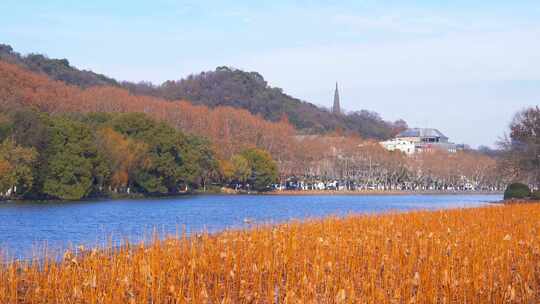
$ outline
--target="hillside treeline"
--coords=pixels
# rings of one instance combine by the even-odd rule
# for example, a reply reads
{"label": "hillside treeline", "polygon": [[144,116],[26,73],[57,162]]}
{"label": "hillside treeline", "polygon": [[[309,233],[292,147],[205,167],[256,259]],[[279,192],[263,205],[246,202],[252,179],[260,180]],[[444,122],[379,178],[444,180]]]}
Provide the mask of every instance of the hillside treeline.
{"label": "hillside treeline", "polygon": [[45,74],[52,79],[62,81],[68,84],[79,86],[84,88],[94,86],[100,86],[104,85],[111,86],[119,86],[119,83],[115,80],[104,75],[85,70],[80,70],[70,65],[69,61],[66,59],[52,59],[40,54],[29,54],[24,56],[14,51],[12,47],[4,44],[0,44],[0,60],[17,65],[34,72]]}
{"label": "hillside treeline", "polygon": [[[342,128],[347,134],[354,133],[366,138],[387,139],[406,127],[406,123],[402,120],[395,123],[385,121],[376,113],[363,110],[355,112],[338,115],[307,102],[302,101],[286,94],[279,88],[269,86],[263,76],[256,72],[248,72],[228,67],[219,67],[214,71],[205,72],[195,75],[191,75],[184,79],[176,81],[167,81],[157,87],[147,83],[133,84],[123,84],[133,92],[140,94],[149,94],[169,100],[188,100],[195,104],[205,105],[210,107],[225,106],[246,109],[252,113],[260,115],[267,120],[274,121],[279,121],[283,115],[287,116],[291,124],[304,133],[323,133]],[[329,91],[329,99],[333,95]]]}
{"label": "hillside treeline", "polygon": [[[167,81],[160,85],[154,85],[148,82],[133,83],[127,82],[119,82],[104,75],[84,70],[80,70],[70,65],[67,59],[52,59],[40,54],[31,54],[24,56],[16,52],[8,45],[0,45],[0,59],[6,62],[13,63],[31,71],[42,73],[55,80],[84,88],[99,86],[123,87],[135,95],[159,97],[170,101],[187,100],[196,105],[203,105],[211,108],[227,106],[246,110],[255,115],[259,115],[267,120],[276,122],[287,116],[291,124],[304,133],[322,133],[341,129],[348,133],[354,133],[366,138],[387,139],[407,126],[403,120],[394,123],[385,121],[376,113],[363,110],[342,115],[334,115],[327,110],[285,94],[280,88],[271,87],[259,73],[253,72],[247,72],[227,67],[219,67],[214,71],[204,72],[176,81]],[[329,92],[330,99],[333,92]]]}
{"label": "hillside treeline", "polygon": [[59,81],[53,81],[45,76],[27,71],[17,66],[0,61],[0,108],[13,109],[20,106],[33,107],[41,111],[52,114],[73,113],[93,113],[97,112],[114,113],[121,113],[134,112],[144,113],[155,119],[166,122],[173,127],[187,133],[205,136],[211,140],[218,155],[222,158],[227,158],[247,148],[258,147],[268,151],[273,155],[278,158],[287,153],[291,138],[295,133],[294,128],[285,120],[278,122],[270,122],[251,114],[247,111],[228,107],[218,107],[213,109],[203,106],[196,106],[186,101],[170,102],[154,97],[132,95],[127,90],[119,88],[102,86],[85,89],[67,85]]}

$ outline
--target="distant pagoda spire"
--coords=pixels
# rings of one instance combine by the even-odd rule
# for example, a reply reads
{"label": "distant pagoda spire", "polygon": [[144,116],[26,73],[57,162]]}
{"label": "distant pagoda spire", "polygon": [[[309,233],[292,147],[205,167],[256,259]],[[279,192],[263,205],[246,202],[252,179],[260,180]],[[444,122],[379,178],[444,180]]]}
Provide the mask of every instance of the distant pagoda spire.
{"label": "distant pagoda spire", "polygon": [[332,109],[332,113],[337,114],[341,114],[340,101],[340,99],[338,87],[338,83],[336,82],[333,105]]}

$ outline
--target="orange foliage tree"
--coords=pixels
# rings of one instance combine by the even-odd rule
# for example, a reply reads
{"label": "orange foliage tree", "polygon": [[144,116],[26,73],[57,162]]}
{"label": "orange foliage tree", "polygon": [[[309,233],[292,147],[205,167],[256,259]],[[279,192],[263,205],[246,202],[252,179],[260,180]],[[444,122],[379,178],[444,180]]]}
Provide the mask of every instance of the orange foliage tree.
{"label": "orange foliage tree", "polygon": [[137,166],[143,165],[145,161],[145,153],[147,148],[144,143],[129,139],[110,128],[105,128],[98,131],[96,140],[98,148],[104,153],[111,170],[111,179],[110,183],[112,190],[116,192],[120,189],[124,189],[130,186],[130,182],[132,181],[132,175]]}

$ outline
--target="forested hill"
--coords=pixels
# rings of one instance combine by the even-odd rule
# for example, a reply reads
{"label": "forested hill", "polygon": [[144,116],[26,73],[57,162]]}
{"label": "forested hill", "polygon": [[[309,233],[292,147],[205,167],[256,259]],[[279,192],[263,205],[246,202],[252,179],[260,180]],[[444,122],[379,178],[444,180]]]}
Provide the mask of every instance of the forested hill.
{"label": "forested hill", "polygon": [[[129,88],[134,93],[152,94],[156,96],[170,100],[189,100],[194,103],[206,105],[211,107],[220,106],[229,106],[246,109],[252,113],[260,115],[268,120],[277,121],[286,116],[293,125],[298,129],[308,133],[322,133],[341,129],[345,132],[353,132],[368,138],[388,138],[399,129],[405,127],[405,123],[401,121],[397,123],[385,122],[377,113],[366,111],[351,112],[345,115],[336,115],[311,103],[302,101],[286,94],[279,88],[269,86],[263,77],[258,72],[248,72],[228,67],[218,67],[215,71],[205,72],[195,75],[191,75],[184,79],[177,81],[167,81],[159,86],[151,86],[145,83],[137,84],[131,84]],[[334,95],[329,94],[329,99]]]}
{"label": "forested hill", "polygon": [[24,56],[14,51],[10,45],[0,44],[0,59],[9,63],[16,64],[34,72],[43,73],[55,80],[62,81],[68,84],[78,86],[84,88],[95,86],[101,86],[105,85],[110,86],[119,86],[120,84],[115,80],[104,75],[85,70],[80,70],[70,65],[68,59],[52,59],[40,54],[29,54]]}
{"label": "forested hill", "polygon": [[120,82],[106,76],[89,71],[80,70],[70,65],[67,59],[51,59],[42,55],[32,54],[23,56],[15,52],[9,45],[0,45],[0,59],[23,67],[36,72],[47,74],[50,78],[85,88],[93,86],[122,86],[137,95],[149,95],[170,100],[188,100],[192,103],[211,107],[222,106],[229,106],[245,109],[254,114],[260,115],[267,120],[277,121],[285,117],[298,129],[305,133],[322,133],[340,130],[346,133],[355,133],[363,137],[382,139],[390,137],[407,125],[402,121],[394,123],[385,121],[376,113],[363,110],[342,115],[335,115],[324,109],[285,94],[280,88],[271,87],[259,73],[253,72],[247,72],[227,67],[219,67],[214,71],[204,72],[176,81],[167,81],[160,85],[153,85],[147,82],[136,83]]}

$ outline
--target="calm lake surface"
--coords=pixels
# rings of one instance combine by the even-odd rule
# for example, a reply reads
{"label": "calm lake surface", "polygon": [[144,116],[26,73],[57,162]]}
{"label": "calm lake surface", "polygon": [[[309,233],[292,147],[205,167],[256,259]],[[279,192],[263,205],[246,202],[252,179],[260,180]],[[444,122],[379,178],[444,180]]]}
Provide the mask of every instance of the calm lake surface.
{"label": "calm lake surface", "polygon": [[98,201],[43,203],[33,202],[18,202],[0,203],[0,251],[9,257],[25,259],[43,254],[41,250],[46,244],[49,253],[56,254],[72,246],[106,246],[111,238],[116,243],[126,238],[133,242],[138,242],[149,238],[155,227],[161,235],[174,234],[184,228],[187,233],[206,231],[215,232],[229,228],[242,228],[251,226],[246,222],[246,218],[254,223],[278,223],[293,219],[317,218],[332,215],[342,216],[352,213],[379,213],[391,211],[404,211],[418,209],[436,209],[479,206],[488,202],[502,199],[502,195],[392,195],[372,196],[346,195],[306,196],[204,195],[157,199],[133,200],[106,200]]}

